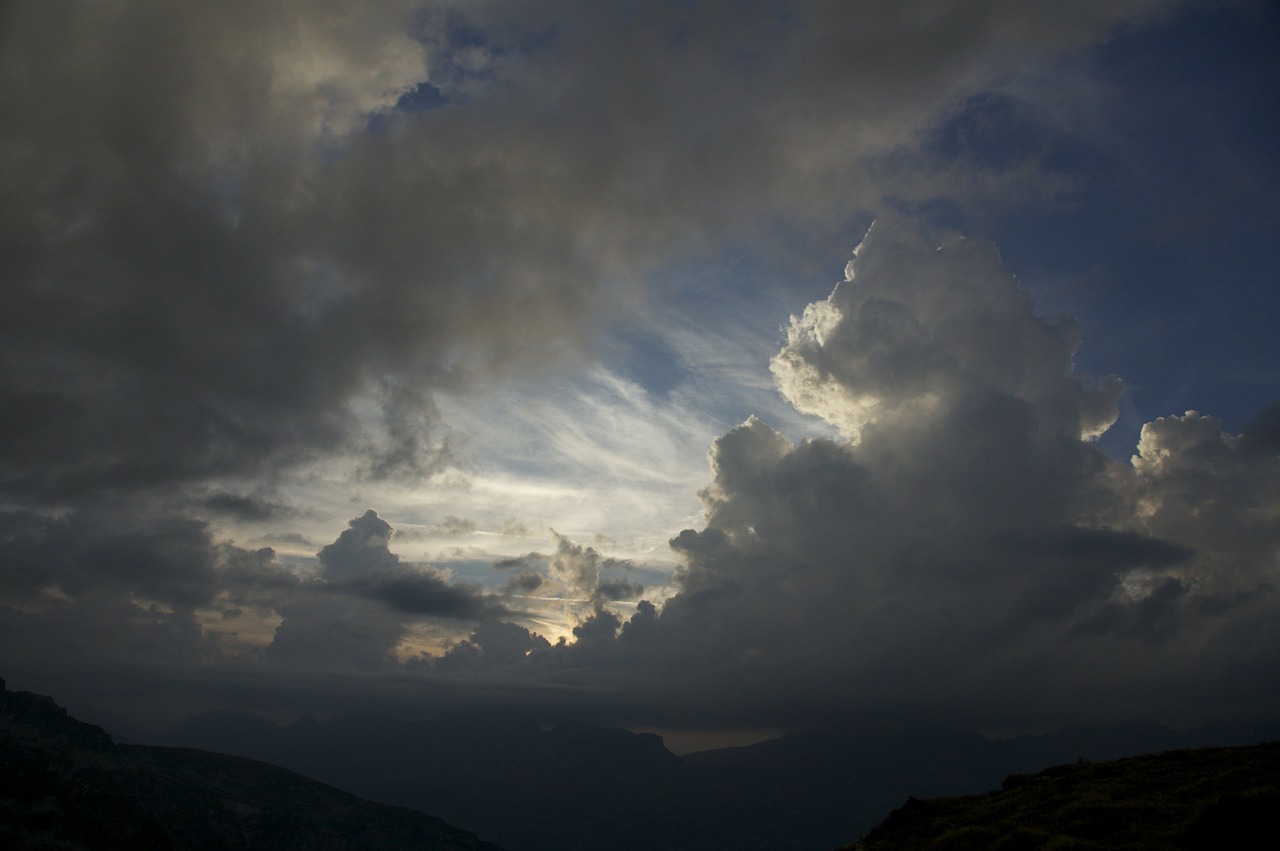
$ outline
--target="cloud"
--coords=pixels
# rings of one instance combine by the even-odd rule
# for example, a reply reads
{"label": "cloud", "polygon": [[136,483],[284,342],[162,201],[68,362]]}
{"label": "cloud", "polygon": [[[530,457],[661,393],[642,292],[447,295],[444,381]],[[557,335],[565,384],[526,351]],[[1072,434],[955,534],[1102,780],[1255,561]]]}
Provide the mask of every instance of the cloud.
{"label": "cloud", "polygon": [[374,672],[386,669],[394,663],[394,651],[406,634],[405,625],[401,620],[387,616],[386,608],[378,602],[309,593],[280,608],[282,619],[264,653],[268,661],[307,672],[316,671]]}
{"label": "cloud", "polygon": [[[1203,594],[1228,594],[1274,586],[1276,561],[1280,552],[1280,481],[1277,477],[1277,456],[1268,445],[1265,429],[1252,424],[1242,435],[1227,434],[1217,419],[1190,410],[1182,416],[1161,417],[1143,427],[1137,453],[1130,461],[1136,477],[1127,483],[1136,506],[1136,527],[1194,550],[1196,556],[1186,576]],[[1254,423],[1265,423],[1270,412],[1266,412]]]}
{"label": "cloud", "polygon": [[449,515],[441,522],[430,529],[434,534],[449,535],[466,535],[475,532],[479,526],[472,520]]}
{"label": "cloud", "polygon": [[389,543],[394,531],[390,524],[378,516],[377,512],[371,509],[362,516],[349,521],[349,528],[341,533],[335,541],[321,549],[317,555],[325,576],[331,579],[343,579],[355,577],[372,570],[393,568],[399,565],[399,557],[390,551]]}
{"label": "cloud", "polygon": [[334,587],[346,593],[358,595],[383,602],[397,612],[410,615],[424,615],[475,620],[488,615],[506,614],[500,605],[490,601],[478,588],[464,585],[451,584],[445,576],[428,568],[393,568],[380,568],[334,583]]}
{"label": "cloud", "polygon": [[[929,4],[872,4],[851,15],[841,4],[807,1],[780,17],[665,2],[625,16],[567,0],[518,9],[491,3],[421,7],[408,1],[372,4],[283,2],[216,15],[189,3],[19,4],[6,13],[1,94],[5,114],[27,116],[6,126],[5,278],[9,295],[0,384],[6,415],[0,481],[9,495],[46,502],[225,479],[230,490],[328,458],[352,455],[370,480],[429,478],[455,460],[436,394],[560,361],[586,349],[596,318],[645,272],[692,248],[740,238],[779,210],[815,218],[834,206],[877,204],[892,179],[869,168],[870,159],[911,145],[943,107],[1033,55],[1048,56],[1091,42],[1161,3],[1088,4],[1066,11],[1024,10],[992,1],[939,12]],[[439,94],[437,109],[417,110],[412,97],[426,86]]]}
{"label": "cloud", "polygon": [[[1064,723],[1092,713],[1165,712],[1175,693],[1188,716],[1233,699],[1219,690],[1188,698],[1225,663],[1272,669],[1257,619],[1278,611],[1274,585],[1280,481],[1276,460],[1194,412],[1149,423],[1131,465],[1104,456],[1089,440],[1114,419],[1118,380],[1092,381],[1073,372],[1072,357],[1081,339],[1074,322],[1041,317],[991,245],[954,239],[932,246],[903,224],[881,224],[867,235],[836,292],[795,321],[773,368],[783,392],[805,411],[822,414],[847,436],[792,442],[755,417],[716,440],[711,453],[713,480],[701,493],[708,518],[704,529],[683,531],[670,542],[684,560],[675,577],[677,592],[659,612],[649,606],[628,623],[584,621],[577,645],[563,649],[566,663],[629,671],[642,693],[691,719],[792,724],[834,713],[937,712],[956,718]],[[1069,719],[1072,696],[1084,693],[1093,701]]]}
{"label": "cloud", "polygon": [[[1050,712],[1085,690],[1104,708],[1151,706],[1182,692],[1228,701],[1256,671],[1274,671],[1277,415],[1272,407],[1238,436],[1194,411],[1148,424],[1131,464],[1108,457],[1092,441],[1116,419],[1121,382],[1076,371],[1079,325],[1039,313],[988,242],[926,236],[882,216],[833,293],[792,319],[770,373],[794,413],[777,419],[777,398],[713,442],[711,479],[678,527],[652,534],[672,495],[696,488],[686,461],[742,415],[739,382],[764,399],[760,349],[714,315],[753,286],[725,271],[723,299],[639,298],[690,258],[730,258],[742,245],[782,245],[796,232],[841,233],[876,210],[1067,198],[1080,186],[1033,149],[982,159],[973,136],[950,159],[944,150],[965,120],[1035,120],[1061,107],[1037,99],[1053,61],[1178,6],[1153,0],[1038,7],[1001,1],[839,3],[589,5],[579,0],[513,4],[279,2],[211,12],[197,3],[9,3],[0,29],[1,271],[8,301],[0,320],[0,600],[6,657],[29,671],[184,671],[184,677],[297,683],[310,672],[403,675],[406,643],[445,619],[432,645],[468,671],[502,669],[532,686],[573,682],[634,710],[789,722],[824,711],[912,704]],[[327,541],[356,504],[416,518],[425,535],[527,535],[555,524],[555,550],[512,559],[504,597],[393,553],[393,526],[370,510],[310,558],[235,543],[286,515],[302,532],[261,531],[282,544]],[[661,345],[688,375],[659,390],[603,365],[547,390],[546,369],[585,362],[636,315],[668,324]],[[600,533],[635,552],[673,535],[675,597],[638,604],[637,564],[574,542]],[[548,645],[533,615],[502,608],[534,590],[580,620],[570,642]]]}
{"label": "cloud", "polygon": [[274,627],[273,610],[289,601],[299,589],[299,579],[277,563],[272,549],[247,549],[217,540],[207,522],[160,512],[141,517],[132,511],[101,508],[50,516],[27,511],[7,512],[0,517],[4,547],[0,549],[0,591],[6,666],[23,676],[62,685],[92,704],[94,694],[131,703],[138,689],[146,690],[157,712],[163,712],[164,694],[149,692],[155,682],[211,666],[250,665],[263,645],[248,632]]}
{"label": "cloud", "polygon": [[568,537],[551,530],[557,548],[551,554],[532,552],[516,558],[499,560],[493,564],[495,568],[514,572],[504,585],[507,595],[521,595],[537,591],[546,599],[556,598],[578,613],[579,619],[589,619],[603,612],[609,603],[639,598],[645,587],[627,578],[635,566],[629,560],[604,556],[593,547],[574,543]]}
{"label": "cloud", "polygon": [[515,574],[508,579],[505,586],[506,592],[510,594],[525,594],[536,590],[543,585],[544,579],[541,573],[535,570],[526,570]]}
{"label": "cloud", "polygon": [[277,519],[290,513],[290,509],[275,502],[256,496],[235,494],[222,492],[213,494],[205,499],[204,504],[211,510],[243,520],[263,522]]}
{"label": "cloud", "polygon": [[435,662],[435,668],[442,671],[477,670],[507,666],[520,662],[536,651],[548,650],[550,646],[546,640],[524,628],[508,622],[490,621],[478,625],[467,638],[455,644]]}
{"label": "cloud", "polygon": [[393,663],[392,654],[408,634],[408,622],[424,618],[472,620],[510,614],[501,604],[475,586],[451,583],[447,574],[426,566],[406,564],[388,547],[395,529],[371,509],[351,521],[334,542],[321,549],[317,555],[324,581],[308,584],[298,596],[280,609],[283,619],[266,651],[268,659],[289,659],[296,663],[309,660],[327,669],[349,666],[365,670],[385,669]]}
{"label": "cloud", "polygon": [[987,393],[1029,403],[1039,429],[1067,437],[1096,437],[1115,421],[1122,384],[1112,375],[1090,388],[1072,374],[1072,358],[1082,339],[1078,324],[1067,318],[1046,319],[1033,314],[1031,298],[1004,268],[994,244],[960,236],[928,252],[920,238],[903,227],[873,227],[846,269],[846,281],[825,301],[808,306],[802,317],[792,318],[786,345],[770,364],[782,394],[799,409],[826,419],[856,442],[869,424],[932,418]]}
{"label": "cloud", "polygon": [[[1120,385],[1075,374],[1072,360],[1080,335],[1068,321],[1041,317],[991,247],[953,239],[934,246],[905,224],[881,223],[865,238],[845,279],[825,303],[827,318],[790,335],[774,364],[780,387],[809,411],[824,411],[845,435],[794,441],[754,417],[713,441],[710,482],[700,493],[706,524],[674,535],[675,593],[662,604],[618,605],[644,593],[630,578],[633,565],[556,533],[553,550],[495,563],[511,573],[502,596],[454,580],[445,572],[405,561],[392,550],[395,529],[373,509],[358,516],[316,555],[317,571],[285,569],[271,553],[218,541],[206,523],[81,511],[57,517],[15,511],[4,516],[7,643],[32,642],[14,661],[21,671],[76,653],[88,664],[196,668],[213,664],[308,694],[310,676],[452,677],[510,685],[486,699],[505,700],[517,692],[545,707],[558,706],[571,683],[575,711],[700,724],[796,724],[834,715],[935,712],[963,722],[1034,725],[1137,712],[1177,711],[1192,721],[1223,705],[1267,706],[1255,675],[1280,668],[1269,633],[1277,611],[1274,556],[1280,549],[1280,473],[1265,411],[1242,435],[1227,434],[1216,419],[1193,412],[1149,422],[1130,462],[1110,458],[1089,438],[1106,420]],[[548,641],[536,610],[514,612],[503,606],[529,592],[567,602],[579,621],[559,644]],[[433,632],[434,656],[422,655],[421,629],[475,622],[466,639]],[[33,640],[52,624],[61,631],[53,643]]]}
{"label": "cloud", "polygon": [[3,579],[11,594],[30,595],[52,587],[68,600],[104,591],[132,594],[170,606],[188,609],[209,603],[217,593],[219,572],[228,553],[218,550],[204,522],[178,517],[147,517],[77,513],[53,518],[23,510],[0,515],[0,523],[6,545],[0,555],[4,566]]}

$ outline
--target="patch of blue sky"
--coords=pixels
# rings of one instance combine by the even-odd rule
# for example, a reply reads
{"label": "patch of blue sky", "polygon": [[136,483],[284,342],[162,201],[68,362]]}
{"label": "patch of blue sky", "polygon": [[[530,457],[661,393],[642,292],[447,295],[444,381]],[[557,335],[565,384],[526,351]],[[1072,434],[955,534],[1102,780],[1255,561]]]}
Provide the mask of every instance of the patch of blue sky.
{"label": "patch of blue sky", "polygon": [[672,392],[683,385],[689,378],[689,368],[678,352],[660,336],[644,328],[628,324],[611,329],[598,343],[598,354],[614,373],[643,387],[652,396],[662,399],[669,399]]}
{"label": "patch of blue sky", "polygon": [[1220,417],[1228,430],[1239,432],[1263,406],[1280,396],[1280,335],[1275,334],[1280,302],[1275,293],[1280,260],[1280,199],[1273,190],[1280,180],[1274,145],[1280,126],[1280,8],[1265,3],[1245,15],[1234,9],[1200,9],[1155,28],[1119,35],[1108,43],[1062,61],[1053,72],[974,96],[939,124],[925,151],[938,160],[1000,170],[1032,157],[1038,163],[1034,180],[1058,180],[1064,188],[1056,195],[1052,186],[1022,202],[958,204],[940,197],[911,207],[910,212],[938,226],[987,235],[998,244],[1006,265],[1034,295],[1039,312],[1075,315],[1085,330],[1076,368],[1094,376],[1117,373],[1127,385],[1121,419],[1100,444],[1113,455],[1128,457],[1144,422],[1193,408]]}
{"label": "patch of blue sky", "polygon": [[777,392],[768,364],[781,347],[790,317],[802,313],[807,305],[829,296],[870,219],[843,233],[843,227],[810,229],[778,226],[756,240],[740,242],[712,256],[682,259],[652,274],[653,291],[658,294],[629,325],[600,345],[604,367],[632,379],[664,404],[694,411],[712,427],[707,442],[755,414],[794,439],[834,433],[817,419],[796,412]]}
{"label": "patch of blue sky", "polygon": [[511,575],[511,571],[496,568],[492,559],[456,559],[432,559],[433,566],[447,569],[452,575],[453,581],[485,587],[490,590],[500,589]]}
{"label": "patch of blue sky", "polygon": [[1249,16],[1206,11],[1183,17],[1163,29],[1118,39],[1086,58],[1117,83],[1107,108],[1109,121],[1124,135],[1117,142],[1108,139],[1116,167],[1089,181],[1076,208],[1046,214],[1039,226],[1012,216],[995,235],[1015,267],[1047,255],[1047,244],[1068,237],[1078,248],[1071,254],[1064,245],[1055,253],[1075,260],[1073,275],[1090,284],[1080,305],[1087,331],[1100,338],[1082,360],[1101,369],[1100,358],[1129,382],[1135,404],[1144,420],[1193,408],[1218,415],[1229,430],[1239,431],[1262,407],[1279,395],[1280,338],[1274,333],[1280,307],[1275,291],[1280,265],[1280,202],[1273,190],[1280,178],[1274,149],[1280,125],[1280,13],[1273,4]]}
{"label": "patch of blue sky", "polygon": [[370,115],[367,122],[366,131],[375,135],[388,132],[398,120],[402,120],[407,115],[416,115],[440,108],[448,104],[449,100],[437,86],[428,81],[423,81],[414,88],[401,95],[392,109],[377,111]]}

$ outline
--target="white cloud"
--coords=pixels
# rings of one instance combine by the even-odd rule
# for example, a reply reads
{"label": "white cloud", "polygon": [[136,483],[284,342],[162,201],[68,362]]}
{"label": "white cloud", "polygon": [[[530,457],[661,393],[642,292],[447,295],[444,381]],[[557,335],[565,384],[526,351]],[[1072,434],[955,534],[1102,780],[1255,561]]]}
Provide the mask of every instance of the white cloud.
{"label": "white cloud", "polygon": [[846,268],[845,280],[826,301],[809,306],[800,318],[792,317],[786,345],[770,364],[784,396],[800,409],[823,417],[856,442],[866,428],[892,429],[934,419],[980,395],[993,392],[1028,403],[1043,434],[1076,438],[1098,436],[1116,419],[1121,383],[1111,376],[1092,389],[1072,375],[1072,358],[1081,341],[1079,325],[1068,319],[1035,316],[1030,296],[1004,267],[994,244],[959,236],[929,251],[920,237],[901,226],[874,226]]}

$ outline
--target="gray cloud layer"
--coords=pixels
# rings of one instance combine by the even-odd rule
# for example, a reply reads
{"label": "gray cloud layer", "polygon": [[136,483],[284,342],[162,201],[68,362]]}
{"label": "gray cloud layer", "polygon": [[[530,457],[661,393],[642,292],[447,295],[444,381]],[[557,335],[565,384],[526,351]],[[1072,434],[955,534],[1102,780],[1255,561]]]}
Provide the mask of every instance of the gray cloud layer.
{"label": "gray cloud layer", "polygon": [[[196,2],[9,2],[0,12],[0,268],[7,304],[0,316],[1,643],[12,666],[111,694],[111,682],[185,682],[313,695],[315,670],[354,692],[401,676],[470,676],[641,715],[785,723],[823,712],[933,702],[967,712],[1046,713],[1085,692],[1101,711],[1180,699],[1190,711],[1274,705],[1277,486],[1275,412],[1238,437],[1195,412],[1148,424],[1132,465],[1109,460],[1087,440],[1115,420],[1119,380],[1075,375],[1071,361],[1081,335],[1071,320],[1038,317],[991,247],[974,240],[934,245],[888,225],[872,233],[837,291],[793,322],[773,374],[793,405],[833,422],[850,440],[796,444],[754,419],[715,442],[705,528],[676,534],[678,594],[661,609],[645,602],[628,621],[605,604],[641,593],[619,564],[567,539],[522,561],[501,601],[391,552],[391,526],[370,511],[320,551],[316,576],[217,538],[209,514],[266,522],[283,515],[269,495],[278,478],[330,458],[347,459],[365,480],[425,478],[449,464],[453,450],[434,395],[522,375],[588,350],[598,324],[653,268],[684,253],[754,238],[772,221],[836,222],[894,199],[962,198],[978,183],[1020,197],[1057,193],[1059,183],[1018,163],[954,169],[921,152],[920,135],[980,88],[1171,7],[1155,0],[1037,7],[1018,2],[582,3],[271,2],[224,8]],[[551,645],[509,607],[547,582],[572,591],[594,611],[566,645]],[[478,626],[447,653],[402,664],[393,655],[415,628],[443,619]]]}
{"label": "gray cloud layer", "polygon": [[[630,11],[571,2],[511,4],[274,2],[230,9],[142,1],[123,3],[14,3],[3,12],[4,200],[0,218],[8,308],[0,326],[0,398],[6,411],[0,488],[24,500],[56,501],[218,478],[234,486],[331,453],[357,453],[369,476],[423,476],[449,460],[448,441],[431,401],[434,389],[460,387],[476,376],[546,362],[585,344],[584,329],[618,284],[673,252],[747,233],[764,213],[820,214],[876,201],[894,179],[872,160],[908,146],[941,106],[1024,60],[1086,43],[1157,2],[1086,4],[1035,14],[1016,3],[874,4],[648,4]],[[444,106],[412,112],[427,90]]]}

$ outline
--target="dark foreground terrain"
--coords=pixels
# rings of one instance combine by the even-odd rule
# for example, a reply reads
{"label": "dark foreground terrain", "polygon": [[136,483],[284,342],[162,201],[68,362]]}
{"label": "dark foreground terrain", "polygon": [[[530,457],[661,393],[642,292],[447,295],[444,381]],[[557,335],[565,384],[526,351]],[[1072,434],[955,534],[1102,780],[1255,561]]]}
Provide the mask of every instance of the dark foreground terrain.
{"label": "dark foreground terrain", "polygon": [[748,746],[674,756],[657,736],[575,723],[547,726],[510,714],[453,711],[414,720],[385,716],[340,715],[321,721],[305,716],[285,727],[255,716],[220,713],[192,717],[171,732],[165,743],[233,753],[281,765],[370,799],[432,813],[514,851],[815,851],[829,851],[866,833],[910,796],[921,798],[979,793],[999,786],[1003,778],[1082,758],[1097,761],[1188,747],[1249,744],[1280,737],[1275,724],[1175,732],[1153,722],[1099,725],[999,740],[953,729],[902,722],[828,724]]}
{"label": "dark foreground terrain", "polygon": [[72,719],[48,697],[4,690],[0,679],[0,847],[8,849],[198,849],[290,849],[324,851],[347,849],[430,849],[440,851],[499,851],[493,846],[438,819],[413,810],[372,803],[281,768],[246,759],[190,749],[117,745],[101,728]]}
{"label": "dark foreground terrain", "polygon": [[973,796],[909,801],[847,851],[905,851],[909,849],[1160,849],[1274,849],[1274,823],[1280,808],[1280,741],[1255,746],[1174,751],[1107,762],[1056,766],[1034,775],[1011,775],[999,791]]}
{"label": "dark foreground terrain", "polygon": [[909,724],[844,724],[797,731],[756,745],[674,756],[657,736],[570,722],[548,726],[505,714],[453,711],[415,720],[384,716],[340,715],[321,721],[305,716],[284,727],[254,716],[221,713],[190,718],[168,736],[171,747],[120,745],[98,727],[71,719],[50,697],[0,690],[0,848],[205,849],[496,849],[477,834],[511,851],[827,851],[864,834],[906,799],[971,794],[1006,783],[1003,791],[964,799],[913,800],[862,840],[867,851],[888,848],[1249,848],[1248,826],[1263,812],[1280,812],[1280,745],[1195,750],[1104,763],[1122,756],[1278,738],[1273,723],[1175,732],[1152,722],[1104,725],[998,740],[950,729]]}

